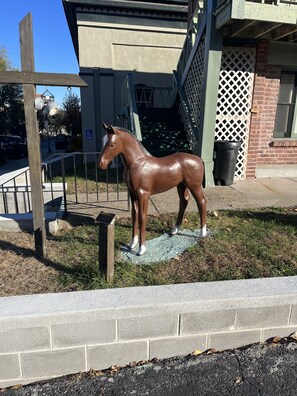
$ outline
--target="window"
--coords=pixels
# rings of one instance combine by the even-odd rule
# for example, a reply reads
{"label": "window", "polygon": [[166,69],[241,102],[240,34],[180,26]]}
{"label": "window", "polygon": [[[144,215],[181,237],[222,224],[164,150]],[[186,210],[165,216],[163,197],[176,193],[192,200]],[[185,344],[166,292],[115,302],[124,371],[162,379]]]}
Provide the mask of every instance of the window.
{"label": "window", "polygon": [[281,76],[279,92],[277,108],[275,121],[274,138],[297,138],[297,104],[296,100],[297,86],[297,72],[283,72]]}

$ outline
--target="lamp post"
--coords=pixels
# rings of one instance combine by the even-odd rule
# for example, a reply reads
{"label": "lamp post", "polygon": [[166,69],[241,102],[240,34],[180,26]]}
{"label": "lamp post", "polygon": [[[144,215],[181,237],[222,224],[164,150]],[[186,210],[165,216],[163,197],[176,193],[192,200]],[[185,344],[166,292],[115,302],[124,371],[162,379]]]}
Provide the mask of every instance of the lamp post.
{"label": "lamp post", "polygon": [[47,133],[48,149],[48,153],[52,153],[51,147],[50,145],[49,128],[48,117],[53,117],[58,111],[58,107],[56,103],[54,101],[54,96],[55,95],[51,94],[47,89],[41,96],[35,99],[35,107],[37,110],[41,110],[41,112],[43,117],[44,127]]}

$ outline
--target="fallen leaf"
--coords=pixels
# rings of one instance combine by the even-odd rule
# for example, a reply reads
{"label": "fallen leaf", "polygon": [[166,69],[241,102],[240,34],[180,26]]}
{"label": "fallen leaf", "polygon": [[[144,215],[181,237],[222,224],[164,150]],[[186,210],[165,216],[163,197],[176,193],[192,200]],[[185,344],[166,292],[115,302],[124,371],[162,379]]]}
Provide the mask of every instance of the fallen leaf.
{"label": "fallen leaf", "polygon": [[218,351],[214,348],[210,348],[212,349],[208,349],[206,352],[207,355],[214,353],[215,353]]}
{"label": "fallen leaf", "polygon": [[236,384],[241,384],[242,382],[242,378],[241,377],[237,377],[235,381]]}
{"label": "fallen leaf", "polygon": [[276,337],[273,337],[272,341],[271,339],[272,343],[278,343],[282,341],[282,338],[278,336],[274,336]]}
{"label": "fallen leaf", "polygon": [[118,371],[119,369],[119,367],[115,365],[114,365],[110,367],[109,370],[109,371],[113,373]]}
{"label": "fallen leaf", "polygon": [[191,353],[192,356],[196,356],[202,354],[203,352],[197,349],[195,350]]}

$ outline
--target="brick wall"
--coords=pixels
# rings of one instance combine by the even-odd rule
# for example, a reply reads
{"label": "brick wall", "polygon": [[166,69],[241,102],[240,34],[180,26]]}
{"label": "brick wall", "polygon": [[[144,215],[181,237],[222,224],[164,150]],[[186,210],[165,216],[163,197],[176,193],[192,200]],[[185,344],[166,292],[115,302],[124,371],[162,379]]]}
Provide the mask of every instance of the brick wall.
{"label": "brick wall", "polygon": [[249,147],[247,165],[247,178],[252,178],[256,176],[257,168],[268,166],[297,165],[297,141],[281,140],[273,139],[274,126],[278,95],[281,70],[281,66],[267,65],[268,51],[269,42],[263,41],[257,46],[256,65],[252,111],[249,140]]}
{"label": "brick wall", "polygon": [[149,359],[185,355],[196,349],[203,350],[210,348],[223,349],[236,347],[265,340],[273,336],[287,336],[297,330],[297,277],[287,277],[236,281],[216,282],[132,288],[0,298],[0,388],[21,383],[26,383],[91,369],[103,369],[115,365],[124,365],[130,362]]}

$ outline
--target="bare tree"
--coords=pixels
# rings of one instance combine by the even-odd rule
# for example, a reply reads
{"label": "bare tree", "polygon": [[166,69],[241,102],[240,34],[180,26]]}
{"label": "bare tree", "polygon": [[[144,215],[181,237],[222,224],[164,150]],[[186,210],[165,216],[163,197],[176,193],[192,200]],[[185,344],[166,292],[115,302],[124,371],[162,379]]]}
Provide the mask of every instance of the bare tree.
{"label": "bare tree", "polygon": [[[7,85],[0,85],[0,133],[10,133],[19,135],[24,136],[25,134],[24,109],[22,88],[20,84],[9,84]],[[0,50],[0,70],[13,70],[5,48],[1,47]]]}

